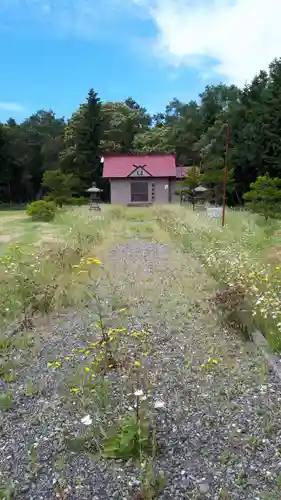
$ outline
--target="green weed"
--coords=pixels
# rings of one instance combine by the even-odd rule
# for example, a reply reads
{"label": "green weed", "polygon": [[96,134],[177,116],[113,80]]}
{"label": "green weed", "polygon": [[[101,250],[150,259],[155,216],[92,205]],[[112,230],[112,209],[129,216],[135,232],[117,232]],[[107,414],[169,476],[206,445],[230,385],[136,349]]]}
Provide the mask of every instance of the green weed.
{"label": "green weed", "polygon": [[136,461],[141,459],[142,456],[148,454],[151,450],[151,440],[149,432],[149,422],[145,420],[139,421],[135,413],[130,413],[120,420],[108,433],[103,443],[103,456],[107,458],[113,458],[127,460],[131,458]]}
{"label": "green weed", "polygon": [[13,402],[12,393],[7,391],[8,392],[0,392],[0,410],[5,411],[7,411],[12,408]]}

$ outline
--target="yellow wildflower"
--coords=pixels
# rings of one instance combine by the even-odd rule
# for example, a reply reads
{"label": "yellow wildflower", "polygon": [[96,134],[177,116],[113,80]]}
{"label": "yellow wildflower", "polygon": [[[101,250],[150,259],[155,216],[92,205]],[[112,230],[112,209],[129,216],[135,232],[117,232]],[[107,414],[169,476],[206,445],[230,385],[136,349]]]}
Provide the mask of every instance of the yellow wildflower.
{"label": "yellow wildflower", "polygon": [[138,361],[135,361],[135,365],[136,367],[140,367],[141,365],[142,364]]}
{"label": "yellow wildflower", "polygon": [[90,263],[94,263],[100,265],[101,265],[101,261],[100,260],[89,257],[88,259],[87,257],[87,262]]}
{"label": "yellow wildflower", "polygon": [[73,387],[72,386],[71,391],[75,393],[79,391],[79,388],[75,387]]}
{"label": "yellow wildflower", "polygon": [[89,367],[85,367],[85,372],[88,373],[89,373],[90,369]]}

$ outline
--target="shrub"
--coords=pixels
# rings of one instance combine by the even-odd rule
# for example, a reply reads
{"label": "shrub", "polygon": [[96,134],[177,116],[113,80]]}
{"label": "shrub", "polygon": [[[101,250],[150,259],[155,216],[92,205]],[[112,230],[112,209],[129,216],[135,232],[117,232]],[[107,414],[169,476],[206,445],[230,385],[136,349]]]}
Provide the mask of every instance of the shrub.
{"label": "shrub", "polygon": [[69,204],[79,206],[87,204],[89,200],[88,199],[87,197],[73,197],[69,200]]}
{"label": "shrub", "polygon": [[67,204],[73,193],[79,184],[79,179],[72,174],[66,174],[59,169],[57,170],[53,170],[45,171],[43,176],[42,187],[47,188],[50,192],[50,196],[52,197],[56,204],[62,207],[62,205]]}
{"label": "shrub", "polygon": [[244,194],[244,199],[249,209],[265,217],[266,221],[269,218],[276,218],[276,219],[281,217],[281,179],[277,178],[271,178],[267,173],[266,175],[258,177],[255,182],[250,184],[250,191]]}
{"label": "shrub", "polygon": [[56,210],[56,206],[54,202],[50,201],[43,200],[39,200],[33,202],[28,205],[26,209],[27,213],[33,220],[40,221],[50,221],[54,219],[55,214]]}

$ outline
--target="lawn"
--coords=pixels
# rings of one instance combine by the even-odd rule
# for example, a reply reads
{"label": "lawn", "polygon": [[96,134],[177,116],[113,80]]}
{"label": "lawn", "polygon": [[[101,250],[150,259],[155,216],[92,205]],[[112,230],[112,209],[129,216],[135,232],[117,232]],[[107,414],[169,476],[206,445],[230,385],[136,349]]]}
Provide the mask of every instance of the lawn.
{"label": "lawn", "polygon": [[[280,498],[281,406],[279,382],[268,370],[263,358],[253,344],[239,335],[234,327],[223,322],[212,302],[224,285],[238,287],[234,278],[246,268],[248,274],[255,272],[236,254],[256,260],[254,264],[278,267],[265,240],[269,235],[275,249],[278,242],[278,226],[268,227],[249,214],[227,214],[227,226],[222,233],[217,221],[210,221],[182,207],[158,207],[144,209],[108,207],[101,213],[91,213],[85,208],[62,211],[54,222],[36,225],[24,219],[13,219],[16,214],[5,215],[3,235],[9,226],[20,248],[9,247],[3,242],[1,293],[1,310],[6,310],[0,344],[0,414],[1,420],[0,499],[15,499],[107,500],[234,499],[245,500],[255,498],[276,500]],[[22,329],[9,336],[7,325],[18,316],[22,322]],[[230,282],[227,275],[231,266],[235,266]],[[226,263],[221,273],[223,257]],[[214,251],[217,260],[211,260]],[[267,286],[267,280],[258,286]]]}

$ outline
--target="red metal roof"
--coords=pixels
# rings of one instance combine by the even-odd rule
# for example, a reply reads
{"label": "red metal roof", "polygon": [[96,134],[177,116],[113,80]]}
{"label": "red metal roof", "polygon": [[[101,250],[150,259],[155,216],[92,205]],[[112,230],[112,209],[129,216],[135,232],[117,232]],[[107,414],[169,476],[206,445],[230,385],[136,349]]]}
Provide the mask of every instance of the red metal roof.
{"label": "red metal roof", "polygon": [[103,175],[104,178],[126,178],[135,170],[136,166],[143,166],[146,171],[153,177],[176,177],[176,169],[175,156],[169,154],[155,155],[129,155],[107,156],[104,157]]}

